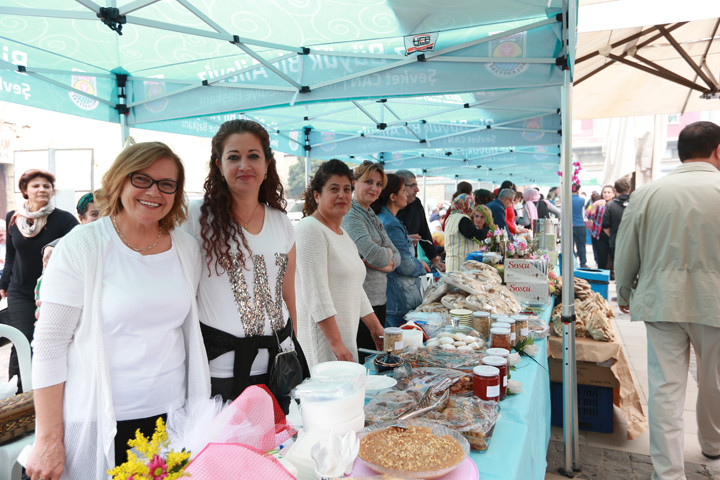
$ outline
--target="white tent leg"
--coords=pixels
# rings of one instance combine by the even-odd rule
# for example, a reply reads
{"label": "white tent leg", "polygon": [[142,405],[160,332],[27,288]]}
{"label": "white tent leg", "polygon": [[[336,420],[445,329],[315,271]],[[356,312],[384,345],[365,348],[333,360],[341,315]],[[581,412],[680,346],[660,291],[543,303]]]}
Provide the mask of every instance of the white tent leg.
{"label": "white tent leg", "polygon": [[427,171],[425,168],[423,171],[422,169],[423,177],[423,194],[422,203],[425,209],[427,209],[426,197],[427,189]]}
{"label": "white tent leg", "polygon": [[563,282],[562,299],[563,343],[563,431],[565,458],[564,467],[559,470],[568,477],[574,476],[574,472],[580,470],[578,459],[579,449],[577,407],[577,388],[575,346],[574,276],[572,208],[572,147],[571,143],[572,135],[572,87],[569,70],[564,71],[564,85],[562,91],[562,147],[561,151],[562,161],[562,206],[563,212],[561,223],[562,278]]}

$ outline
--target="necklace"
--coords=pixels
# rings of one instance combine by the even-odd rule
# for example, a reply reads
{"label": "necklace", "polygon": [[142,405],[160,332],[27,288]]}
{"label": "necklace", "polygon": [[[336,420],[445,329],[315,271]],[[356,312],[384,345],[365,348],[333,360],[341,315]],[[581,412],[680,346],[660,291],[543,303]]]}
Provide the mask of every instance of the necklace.
{"label": "necklace", "polygon": [[121,231],[118,225],[116,220],[116,216],[111,216],[112,223],[115,229],[123,243],[128,247],[137,252],[144,252],[150,250],[156,246],[160,238],[161,234],[161,230],[162,229],[158,228],[158,234],[153,244],[147,247],[142,248],[138,248],[129,243],[129,242],[125,237]]}
{"label": "necklace", "polygon": [[240,219],[240,223],[243,229],[248,230],[248,227],[254,216],[260,204],[259,202],[258,202],[255,207],[249,218],[249,220],[245,223],[243,223],[239,216],[240,215],[235,214],[239,221]]}

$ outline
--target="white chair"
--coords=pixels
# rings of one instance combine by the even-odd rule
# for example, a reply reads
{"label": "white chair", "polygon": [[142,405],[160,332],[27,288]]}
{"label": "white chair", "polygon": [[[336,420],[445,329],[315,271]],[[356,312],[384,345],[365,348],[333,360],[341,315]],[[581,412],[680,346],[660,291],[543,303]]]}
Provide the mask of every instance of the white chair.
{"label": "white chair", "polygon": [[[17,329],[8,325],[0,324],[0,337],[7,337],[13,344],[17,352],[21,377],[21,383],[24,392],[32,389],[31,354],[30,345],[24,334]],[[0,446],[0,480],[19,480],[21,477],[21,467],[17,462],[18,455],[26,445],[31,445],[34,441],[34,433],[23,437],[19,439]]]}

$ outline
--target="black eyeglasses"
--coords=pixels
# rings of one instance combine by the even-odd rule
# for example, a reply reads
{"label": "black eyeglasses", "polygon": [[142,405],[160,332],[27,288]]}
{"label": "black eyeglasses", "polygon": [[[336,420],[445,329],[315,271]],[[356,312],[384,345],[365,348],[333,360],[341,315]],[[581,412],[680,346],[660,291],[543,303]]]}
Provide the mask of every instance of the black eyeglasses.
{"label": "black eyeglasses", "polygon": [[162,180],[156,180],[144,174],[136,172],[133,172],[129,174],[130,181],[132,185],[138,188],[145,189],[151,188],[153,184],[157,184],[159,191],[166,194],[174,194],[177,190],[179,186],[178,181],[164,179]]}

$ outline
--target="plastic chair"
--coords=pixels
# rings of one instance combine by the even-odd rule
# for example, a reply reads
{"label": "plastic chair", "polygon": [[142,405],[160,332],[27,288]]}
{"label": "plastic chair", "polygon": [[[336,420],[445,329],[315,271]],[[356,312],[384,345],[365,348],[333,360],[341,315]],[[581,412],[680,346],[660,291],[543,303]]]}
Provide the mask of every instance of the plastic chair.
{"label": "plastic chair", "polygon": [[[0,324],[0,337],[7,337],[13,344],[17,352],[22,385],[24,391],[32,390],[31,353],[30,345],[24,334],[15,328],[4,324]],[[0,480],[19,480],[21,477],[21,467],[17,462],[18,456],[24,447],[33,443],[35,438],[34,434],[30,434],[8,443],[0,445]]]}

